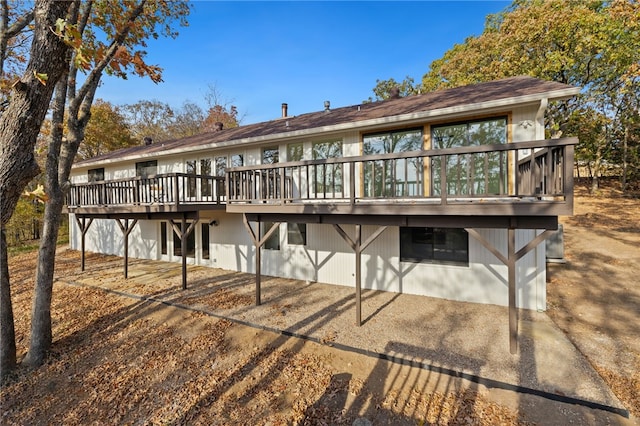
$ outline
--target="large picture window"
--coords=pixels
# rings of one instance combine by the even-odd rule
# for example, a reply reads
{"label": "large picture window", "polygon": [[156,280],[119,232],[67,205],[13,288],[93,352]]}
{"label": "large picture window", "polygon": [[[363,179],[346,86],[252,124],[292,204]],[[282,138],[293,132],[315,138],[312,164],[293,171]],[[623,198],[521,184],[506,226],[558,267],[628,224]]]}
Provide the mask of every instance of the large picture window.
{"label": "large picture window", "polygon": [[303,160],[304,152],[303,143],[293,143],[287,145],[287,161],[292,162],[299,161]]}
{"label": "large picture window", "polygon": [[[343,192],[343,181],[342,164],[322,164],[314,166],[314,176],[315,190],[316,194],[325,194],[330,193],[333,195]],[[319,160],[342,157],[342,141],[329,141],[325,142],[317,142],[312,145],[312,150],[313,160]]]}
{"label": "large picture window", "polygon": [[[504,194],[506,190],[507,168],[507,156],[505,152],[489,152],[474,154],[452,155],[447,156],[445,161],[446,173],[446,193],[452,195],[497,195]],[[507,143],[507,118],[498,118],[437,126],[432,127],[432,148],[438,149]],[[437,195],[441,194],[442,189],[441,166],[441,158],[432,158],[432,194]]]}
{"label": "large picture window", "polygon": [[[368,161],[363,164],[364,170],[364,183],[365,197],[384,197],[415,196],[423,194],[423,164],[421,158],[410,158],[406,159]],[[398,153],[423,149],[423,140],[422,129],[411,129],[406,130],[363,135],[363,155]]]}
{"label": "large picture window", "polygon": [[400,227],[400,260],[404,262],[425,263],[441,263],[446,264],[469,265],[468,233],[464,229],[452,228],[408,227]]}

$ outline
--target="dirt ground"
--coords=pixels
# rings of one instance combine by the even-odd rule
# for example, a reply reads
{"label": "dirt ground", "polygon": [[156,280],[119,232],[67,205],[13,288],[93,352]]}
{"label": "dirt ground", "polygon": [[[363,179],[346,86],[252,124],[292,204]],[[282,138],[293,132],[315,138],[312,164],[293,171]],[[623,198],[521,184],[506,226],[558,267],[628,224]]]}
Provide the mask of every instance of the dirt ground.
{"label": "dirt ground", "polygon": [[[640,412],[640,243],[640,199],[624,198],[612,187],[593,197],[577,186],[575,216],[560,219],[564,226],[566,264],[549,264],[548,277],[548,315],[562,329],[631,412],[630,419],[597,410],[582,409],[577,417],[575,407],[533,396],[474,387],[407,366],[395,365],[357,353],[339,350],[328,341],[317,343],[240,325],[202,313],[110,293],[95,288],[64,284],[79,274],[79,253],[61,248],[57,262],[53,305],[54,343],[48,363],[35,371],[19,369],[0,391],[0,423],[9,425],[40,424],[222,424],[226,425],[353,424],[482,424],[639,424]],[[11,256],[10,267],[19,358],[26,353],[35,260],[34,252]],[[207,295],[218,306],[250,305],[253,301],[227,290]],[[93,270],[121,265],[122,258],[89,254],[87,260]]]}
{"label": "dirt ground", "polygon": [[638,197],[626,198],[613,186],[608,186],[597,196],[588,196],[585,186],[577,186],[576,191],[576,200],[573,217],[560,218],[564,228],[566,264],[548,264],[547,313],[587,358],[616,394],[636,418],[640,418],[640,203]]}

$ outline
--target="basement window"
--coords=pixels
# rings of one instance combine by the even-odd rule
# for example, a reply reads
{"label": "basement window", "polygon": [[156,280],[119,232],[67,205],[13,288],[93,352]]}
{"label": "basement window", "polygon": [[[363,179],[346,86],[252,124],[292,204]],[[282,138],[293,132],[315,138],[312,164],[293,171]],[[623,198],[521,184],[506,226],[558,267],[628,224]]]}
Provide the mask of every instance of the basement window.
{"label": "basement window", "polygon": [[464,229],[458,228],[405,227],[400,227],[400,260],[404,262],[421,263],[447,264],[468,266],[469,262],[468,234]]}
{"label": "basement window", "polygon": [[307,228],[306,223],[287,223],[287,243],[290,245],[306,245],[307,241]]}
{"label": "basement window", "polygon": [[[264,249],[269,250],[280,250],[280,228],[278,225],[269,238],[264,244]],[[263,222],[262,227],[262,236],[266,235],[266,233],[270,230],[274,223],[272,222]]]}

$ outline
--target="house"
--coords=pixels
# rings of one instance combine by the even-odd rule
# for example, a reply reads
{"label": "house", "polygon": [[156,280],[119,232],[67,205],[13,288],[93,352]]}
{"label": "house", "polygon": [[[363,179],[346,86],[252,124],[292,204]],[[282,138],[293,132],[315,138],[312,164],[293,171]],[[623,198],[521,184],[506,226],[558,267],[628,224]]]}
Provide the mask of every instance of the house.
{"label": "house", "polygon": [[558,227],[558,216],[573,214],[573,151],[577,138],[545,139],[544,118],[549,102],[564,100],[579,94],[579,88],[523,76],[435,92],[333,109],[328,101],[319,111],[290,117],[285,103],[280,118],[265,122],[226,129],[177,140],[146,143],[74,164],[68,200],[71,248],[82,250],[82,268],[85,250],[122,256],[133,257],[183,263],[183,288],[187,288],[186,263],[256,274],[256,304],[261,304],[260,279],[261,274],[350,286],[355,288],[357,325],[361,323],[360,293],[363,288],[509,306],[512,353],[517,350],[517,309],[546,309],[545,238]]}

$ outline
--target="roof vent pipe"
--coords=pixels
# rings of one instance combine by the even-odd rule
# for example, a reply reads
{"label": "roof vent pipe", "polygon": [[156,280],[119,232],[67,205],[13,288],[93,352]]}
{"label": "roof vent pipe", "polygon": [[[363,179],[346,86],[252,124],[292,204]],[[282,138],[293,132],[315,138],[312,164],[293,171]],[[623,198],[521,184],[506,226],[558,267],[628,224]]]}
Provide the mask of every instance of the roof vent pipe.
{"label": "roof vent pipe", "polygon": [[326,112],[328,112],[330,109],[330,101],[326,100],[325,102],[324,100],[324,107]]}
{"label": "roof vent pipe", "polygon": [[152,144],[153,142],[152,138],[148,136],[143,138],[144,144],[147,146]]}
{"label": "roof vent pipe", "polygon": [[223,123],[219,121],[214,123],[214,131],[219,131],[223,130]]}
{"label": "roof vent pipe", "polygon": [[282,103],[281,108],[282,106],[282,118],[286,118],[288,115],[288,104],[286,103]]}

